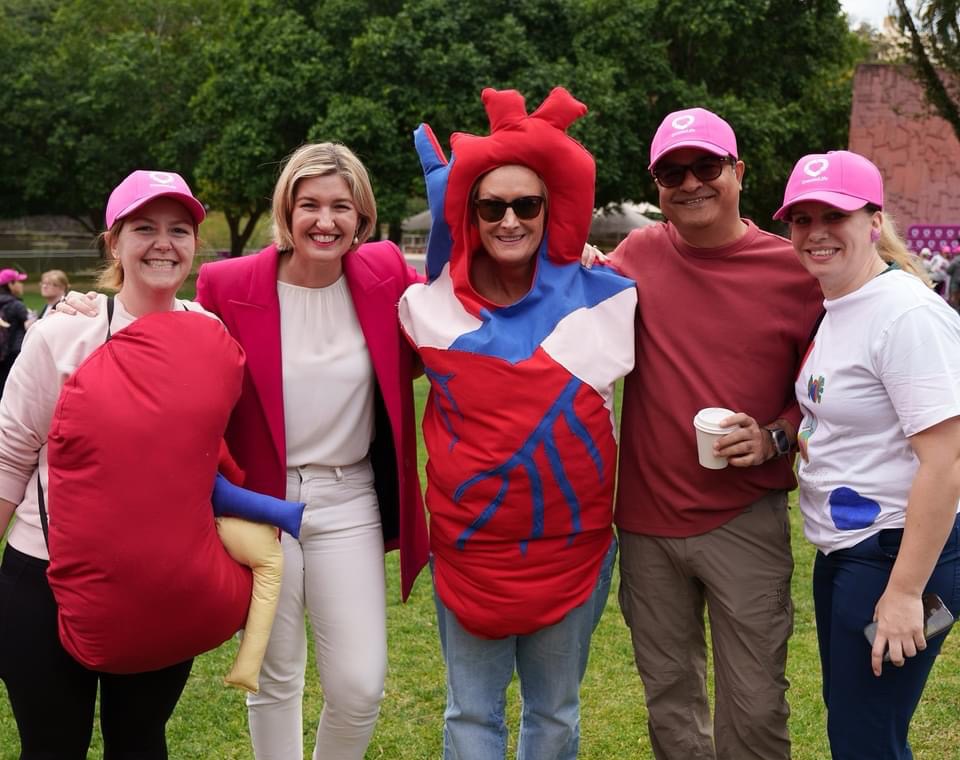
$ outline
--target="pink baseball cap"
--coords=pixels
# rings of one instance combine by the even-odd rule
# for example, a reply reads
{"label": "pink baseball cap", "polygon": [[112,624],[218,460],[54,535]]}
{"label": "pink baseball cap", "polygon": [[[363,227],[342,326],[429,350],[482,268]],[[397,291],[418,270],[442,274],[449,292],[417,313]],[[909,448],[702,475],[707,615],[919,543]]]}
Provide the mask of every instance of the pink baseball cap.
{"label": "pink baseball cap", "polygon": [[136,170],[126,177],[111,193],[106,207],[106,225],[108,229],[119,219],[123,218],[157,197],[170,197],[179,201],[188,209],[196,224],[200,224],[205,217],[205,210],[202,204],[195,198],[185,180],[178,174],[171,172],[151,170]]}
{"label": "pink baseball cap", "polygon": [[866,158],[854,152],[842,150],[819,154],[809,154],[799,160],[792,171],[786,186],[782,205],[774,215],[773,219],[784,220],[793,204],[803,201],[818,201],[845,211],[858,210],[868,204],[883,208],[883,181],[879,169]]}
{"label": "pink baseball cap", "polygon": [[28,275],[26,274],[10,268],[7,268],[0,270],[0,285],[5,285],[17,281],[24,281],[28,279]]}
{"label": "pink baseball cap", "polygon": [[698,148],[720,156],[731,156],[738,158],[736,137],[732,128],[725,120],[708,110],[698,107],[672,112],[666,116],[655,133],[650,150],[650,163],[647,169],[652,169],[659,159],[668,152],[681,148]]}

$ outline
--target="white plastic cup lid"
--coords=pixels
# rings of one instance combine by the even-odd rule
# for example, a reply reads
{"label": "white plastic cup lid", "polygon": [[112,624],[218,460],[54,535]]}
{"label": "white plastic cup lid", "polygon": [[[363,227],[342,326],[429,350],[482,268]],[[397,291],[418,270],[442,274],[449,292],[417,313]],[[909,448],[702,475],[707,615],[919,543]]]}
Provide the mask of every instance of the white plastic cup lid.
{"label": "white plastic cup lid", "polygon": [[693,422],[695,427],[705,432],[712,433],[724,433],[729,431],[730,427],[724,427],[719,424],[722,420],[734,414],[732,410],[720,407],[709,407],[700,410],[695,417]]}

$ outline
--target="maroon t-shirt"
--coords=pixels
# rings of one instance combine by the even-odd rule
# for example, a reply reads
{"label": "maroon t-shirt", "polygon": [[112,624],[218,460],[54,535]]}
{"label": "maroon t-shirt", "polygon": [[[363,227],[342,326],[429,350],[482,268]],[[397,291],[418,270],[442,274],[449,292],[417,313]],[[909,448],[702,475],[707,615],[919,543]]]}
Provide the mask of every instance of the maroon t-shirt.
{"label": "maroon t-shirt", "polygon": [[616,525],[630,532],[669,537],[685,537],[704,533],[727,522],[769,490],[795,488],[791,457],[774,459],[758,466],[709,470],[699,465],[693,419],[698,410],[712,405],[752,415],[762,426],[782,416],[798,426],[800,417],[793,391],[794,381],[822,305],[820,286],[801,266],[789,242],[746,221],[748,228],[742,238],[732,245],[711,249],[694,248],[682,242],[672,224],[657,224],[633,231],[613,252],[611,262],[621,273],[637,280],[638,298],[635,369],[627,376],[624,389]]}

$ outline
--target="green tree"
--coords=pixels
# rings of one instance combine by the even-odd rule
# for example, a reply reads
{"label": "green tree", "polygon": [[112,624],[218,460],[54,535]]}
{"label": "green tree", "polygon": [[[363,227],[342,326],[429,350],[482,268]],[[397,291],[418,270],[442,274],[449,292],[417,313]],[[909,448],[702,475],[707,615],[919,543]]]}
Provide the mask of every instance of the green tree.
{"label": "green tree", "polygon": [[230,232],[230,256],[241,255],[260,218],[270,207],[272,192],[282,158],[306,140],[308,129],[325,110],[330,96],[329,82],[334,59],[328,36],[317,32],[310,20],[297,10],[269,0],[244,0],[235,3],[224,23],[224,35],[205,47],[203,59],[207,76],[196,91],[189,108],[190,140],[198,157],[195,170],[199,190],[205,202],[224,213]]}
{"label": "green tree", "polygon": [[487,126],[478,95],[484,86],[520,89],[534,108],[554,85],[565,85],[591,108],[588,116],[570,130],[595,154],[598,166],[597,203],[656,197],[646,166],[650,139],[663,114],[676,108],[702,104],[725,115],[738,131],[749,168],[743,211],[766,226],[782,195],[783,183],[795,158],[806,152],[846,146],[853,66],[865,50],[848,28],[837,0],[704,0],[694,6],[679,0],[537,0],[522,3],[493,0],[452,4],[439,0],[406,0],[395,13],[379,15],[371,8],[343,55],[344,61],[328,109],[311,131],[311,136],[341,135],[371,167],[384,221],[399,222],[409,195],[422,192],[416,158],[410,147],[410,132],[420,121],[429,121],[445,145],[451,128],[483,132]]}
{"label": "green tree", "polygon": [[776,206],[791,163],[804,152],[845,146],[853,63],[863,51],[834,0],[702,0],[697,5],[671,0],[369,0],[0,0],[0,104],[5,114],[0,151],[0,214],[22,213],[31,207],[75,216],[98,228],[108,190],[130,169],[147,166],[178,170],[194,183],[207,204],[224,211],[231,231],[231,254],[239,254],[268,207],[280,160],[304,140],[339,140],[354,149],[372,172],[381,220],[395,239],[412,198],[424,192],[410,133],[422,121],[430,122],[445,145],[451,129],[485,133],[488,124],[479,97],[482,87],[518,88],[534,109],[554,85],[564,85],[589,106],[591,112],[570,129],[597,157],[597,203],[656,197],[646,167],[649,142],[663,114],[677,108],[700,104],[722,113],[736,127],[748,168],[744,211],[763,225]]}
{"label": "green tree", "polygon": [[676,75],[670,66],[668,42],[655,37],[654,31],[659,23],[657,3],[647,0],[584,0],[573,5],[571,26],[575,31],[571,45],[575,65],[572,90],[590,109],[587,117],[574,125],[571,131],[593,154],[597,163],[596,205],[628,200],[657,199],[647,167],[650,142],[659,122],[668,111],[664,106],[675,86]]}
{"label": "green tree", "polygon": [[215,32],[220,3],[215,0],[70,0],[59,4],[41,29],[31,54],[17,74],[20,86],[18,116],[25,132],[17,149],[27,151],[22,177],[25,202],[34,207],[72,216],[94,231],[101,227],[109,189],[134,168],[168,168],[190,176],[191,159],[179,151],[178,131],[186,121],[188,101],[203,71],[195,62],[203,40]]}
{"label": "green tree", "polygon": [[950,124],[960,140],[960,0],[924,0],[918,4],[917,18],[912,15],[905,0],[897,0],[898,20],[900,27],[908,36],[907,56],[924,88],[928,103]]}
{"label": "green tree", "polygon": [[42,155],[30,139],[37,133],[28,115],[29,102],[45,97],[29,70],[33,58],[43,55],[43,29],[50,21],[57,3],[53,0],[38,3],[34,0],[0,0],[0,113],[4,114],[0,122],[0,210],[0,217],[16,217],[36,210],[27,198],[24,180],[32,162]]}
{"label": "green tree", "polygon": [[391,238],[399,236],[399,223],[407,213],[409,197],[424,193],[419,164],[412,146],[412,132],[420,122],[430,122],[445,146],[451,129],[485,133],[488,124],[479,97],[483,87],[513,87],[524,93],[534,108],[555,84],[571,85],[569,9],[572,1],[536,0],[521,3],[497,0],[450,3],[445,0],[408,0],[400,4],[370,2],[365,19],[356,20],[358,32],[340,52],[342,67],[332,72],[335,84],[328,110],[311,129],[311,139],[340,137],[366,162],[374,182],[381,221],[389,225]]}
{"label": "green tree", "polygon": [[747,165],[741,211],[768,228],[793,161],[806,152],[846,147],[854,63],[866,52],[863,43],[849,30],[837,0],[705,0],[694,5],[680,0],[583,0],[575,46],[580,57],[578,73],[587,101],[595,108],[595,122],[587,142],[598,158],[600,201],[656,199],[655,187],[647,172],[650,139],[663,116],[674,109],[703,105],[725,117],[737,132],[740,152]]}

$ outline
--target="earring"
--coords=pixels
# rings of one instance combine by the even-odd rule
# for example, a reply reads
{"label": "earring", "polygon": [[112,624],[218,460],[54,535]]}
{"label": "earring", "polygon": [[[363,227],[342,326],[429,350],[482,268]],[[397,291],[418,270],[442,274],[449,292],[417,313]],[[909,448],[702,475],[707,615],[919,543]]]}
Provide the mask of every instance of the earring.
{"label": "earring", "polygon": [[878,242],[880,238],[880,231],[875,229],[871,229],[870,236],[870,242],[874,243]]}
{"label": "earring", "polygon": [[358,245],[359,243],[359,238],[358,234],[355,234],[353,238],[353,245]]}

